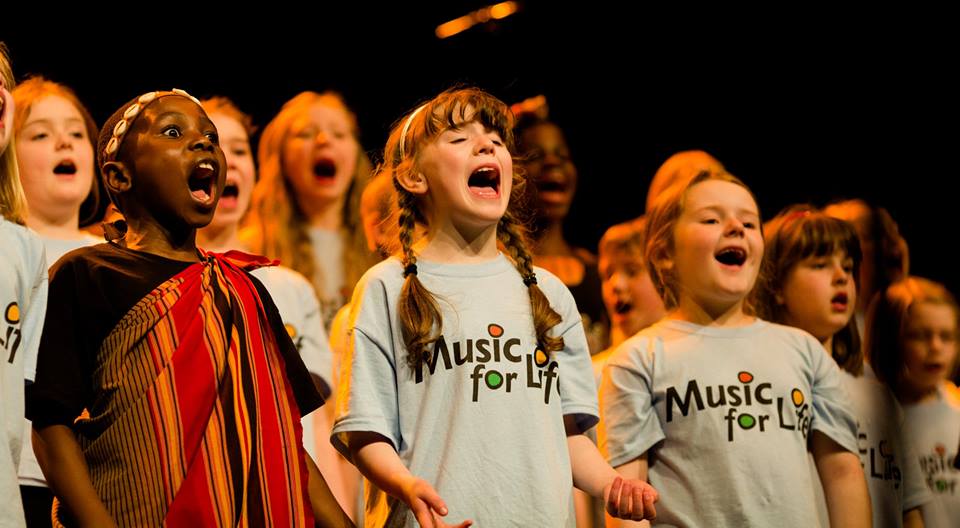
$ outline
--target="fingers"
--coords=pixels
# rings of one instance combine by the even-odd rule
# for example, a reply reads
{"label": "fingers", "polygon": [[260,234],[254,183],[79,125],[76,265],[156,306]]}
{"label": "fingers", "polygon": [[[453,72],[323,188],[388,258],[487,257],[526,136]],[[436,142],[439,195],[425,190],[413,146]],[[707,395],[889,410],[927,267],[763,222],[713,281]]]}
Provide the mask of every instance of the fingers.
{"label": "fingers", "polygon": [[613,516],[618,516],[620,507],[620,493],[623,481],[622,477],[617,476],[610,487],[609,491],[606,498],[606,503],[605,507],[608,513]]}
{"label": "fingers", "polygon": [[643,513],[645,519],[652,520],[656,518],[656,510],[654,504],[656,500],[658,500],[659,496],[655,489],[648,487],[648,489],[644,490],[642,494],[643,499],[642,502],[644,510]]}

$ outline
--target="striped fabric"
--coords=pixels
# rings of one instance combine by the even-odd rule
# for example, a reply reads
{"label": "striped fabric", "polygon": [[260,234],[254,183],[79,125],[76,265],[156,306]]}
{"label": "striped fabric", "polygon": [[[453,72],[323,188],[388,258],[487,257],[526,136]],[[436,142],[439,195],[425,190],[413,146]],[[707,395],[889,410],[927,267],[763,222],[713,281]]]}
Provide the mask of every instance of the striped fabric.
{"label": "striped fabric", "polygon": [[77,428],[94,433],[80,436],[97,439],[81,443],[96,491],[120,526],[266,526],[289,527],[314,525],[307,490],[307,473],[301,439],[300,416],[271,327],[256,288],[243,271],[266,262],[241,253],[231,252],[225,255],[205,254],[204,259],[157,287],[124,316],[102,345],[93,382],[98,396],[87,419],[78,420]]}

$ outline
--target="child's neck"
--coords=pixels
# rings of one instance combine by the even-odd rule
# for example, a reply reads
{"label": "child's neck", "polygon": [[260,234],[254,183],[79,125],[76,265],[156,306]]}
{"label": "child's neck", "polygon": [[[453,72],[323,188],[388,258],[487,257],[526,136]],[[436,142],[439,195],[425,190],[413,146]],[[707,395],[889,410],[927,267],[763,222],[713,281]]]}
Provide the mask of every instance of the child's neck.
{"label": "child's neck", "polygon": [[905,383],[898,392],[898,399],[903,404],[916,404],[934,400],[937,397],[938,387],[928,388],[921,388],[908,386]]}
{"label": "child's neck", "polygon": [[448,225],[429,230],[428,234],[416,245],[416,252],[422,257],[427,260],[450,263],[466,263],[490,260],[498,256],[496,224],[475,232],[463,232],[448,224]]}
{"label": "child's neck", "polygon": [[669,313],[668,318],[690,322],[703,326],[732,327],[745,326],[754,322],[756,318],[744,312],[742,298],[732,305],[706,306],[699,303],[687,296],[681,295],[677,307]]}
{"label": "child's neck", "polygon": [[156,223],[128,217],[127,222],[128,229],[123,241],[127,248],[160,256],[173,260],[196,262],[199,261],[196,243],[196,229],[192,228],[179,232],[168,231]]}
{"label": "child's neck", "polygon": [[342,212],[345,205],[346,195],[330,201],[319,203],[306,200],[298,200],[298,203],[306,218],[310,226],[327,230],[334,231],[339,230],[342,225]]}
{"label": "child's neck", "polygon": [[51,239],[66,240],[75,240],[83,238],[84,234],[79,228],[79,209],[70,213],[53,217],[47,216],[37,211],[30,211],[26,220],[27,226],[35,231],[43,237]]}
{"label": "child's neck", "polygon": [[216,228],[209,226],[197,231],[197,245],[209,251],[223,252],[235,249],[246,250],[245,245],[241,240],[239,234],[239,227],[235,224],[230,224],[232,225],[220,228]]}

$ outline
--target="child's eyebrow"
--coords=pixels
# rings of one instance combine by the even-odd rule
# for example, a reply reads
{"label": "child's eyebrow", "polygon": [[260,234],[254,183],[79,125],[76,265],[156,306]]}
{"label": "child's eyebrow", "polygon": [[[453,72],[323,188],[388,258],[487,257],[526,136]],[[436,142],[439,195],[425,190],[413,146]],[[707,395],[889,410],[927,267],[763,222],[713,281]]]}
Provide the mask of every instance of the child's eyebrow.
{"label": "child's eyebrow", "polygon": [[[25,128],[34,124],[40,124],[51,125],[54,121],[53,119],[45,118],[39,118],[37,119],[31,120],[24,123],[23,128]],[[67,123],[83,123],[82,119],[75,117],[73,117],[66,120]]]}

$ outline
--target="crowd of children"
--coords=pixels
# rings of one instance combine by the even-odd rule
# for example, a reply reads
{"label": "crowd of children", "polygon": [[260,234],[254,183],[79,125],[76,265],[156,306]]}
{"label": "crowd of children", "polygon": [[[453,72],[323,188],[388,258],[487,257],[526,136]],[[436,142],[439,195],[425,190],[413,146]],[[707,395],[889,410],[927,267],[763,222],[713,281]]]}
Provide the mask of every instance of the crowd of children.
{"label": "crowd of children", "polygon": [[596,254],[569,244],[562,229],[579,177],[561,127],[548,119],[545,107],[510,106],[477,87],[451,87],[398,118],[375,166],[361,145],[356,116],[337,93],[303,92],[286,103],[253,145],[254,122],[225,96],[199,100],[179,89],[146,92],[122,104],[100,127],[71,88],[37,76],[17,81],[0,45],[0,240],[6,249],[0,270],[0,398],[0,526],[297,526],[444,527],[752,526],[933,527],[960,525],[960,391],[951,381],[957,369],[958,304],[941,284],[909,274],[908,248],[888,211],[855,199],[827,206],[793,205],[765,222],[751,188],[705,151],[678,152],[655,174],[642,216],[608,229]]}

